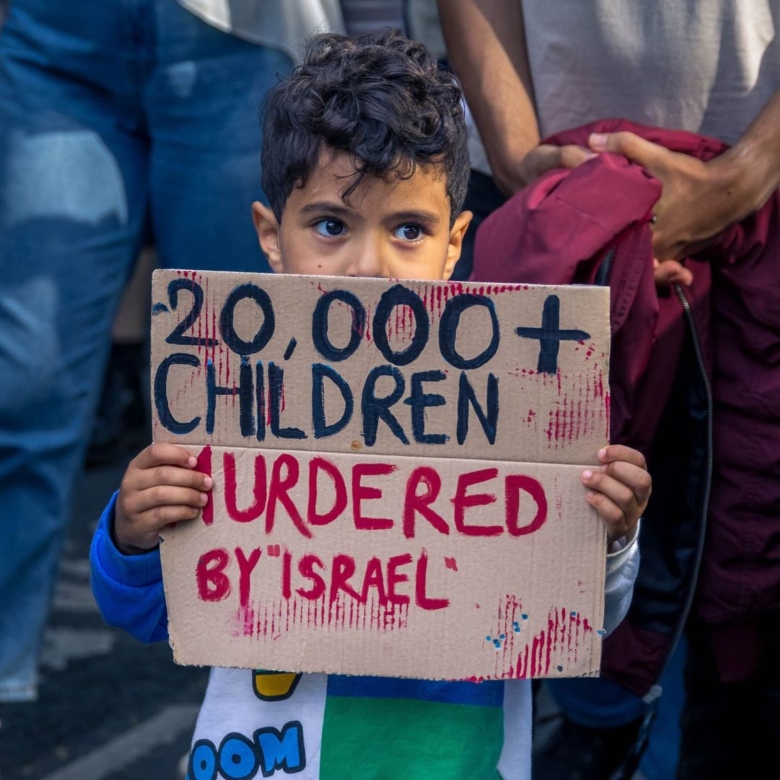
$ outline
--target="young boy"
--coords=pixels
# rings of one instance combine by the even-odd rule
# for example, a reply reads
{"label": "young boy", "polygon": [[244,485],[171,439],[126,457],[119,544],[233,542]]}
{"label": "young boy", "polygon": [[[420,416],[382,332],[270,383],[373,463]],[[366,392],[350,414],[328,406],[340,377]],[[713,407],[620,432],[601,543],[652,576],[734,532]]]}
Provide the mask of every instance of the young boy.
{"label": "young boy", "polygon": [[[275,272],[439,280],[451,277],[471,215],[461,211],[469,169],[460,89],[421,45],[389,33],[376,40],[324,35],[311,40],[304,64],[269,94],[263,114],[263,185],[272,206],[253,204],[254,221],[261,244]],[[476,683],[277,673],[215,667],[195,731],[189,766],[189,778],[246,778],[298,773],[301,778],[438,780],[530,778],[531,684],[523,680]],[[103,514],[92,547],[93,590],[106,620],[145,641],[165,640],[167,631],[157,533],[167,524],[197,518],[212,485],[211,478],[194,470],[195,456],[176,444],[153,444],[130,463],[120,487]],[[594,507],[605,523],[612,551],[607,561],[605,629],[614,628],[627,610],[638,561],[636,527],[651,492],[643,455],[620,445],[600,450],[601,468],[583,470],[584,501]]]}

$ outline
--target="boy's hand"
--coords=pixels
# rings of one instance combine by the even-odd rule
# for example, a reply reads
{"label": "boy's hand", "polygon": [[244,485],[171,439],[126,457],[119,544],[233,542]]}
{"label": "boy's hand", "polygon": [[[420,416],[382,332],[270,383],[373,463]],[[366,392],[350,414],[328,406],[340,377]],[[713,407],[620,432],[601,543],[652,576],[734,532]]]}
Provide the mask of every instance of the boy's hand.
{"label": "boy's hand", "polygon": [[144,449],[128,466],[121,484],[116,504],[114,538],[118,548],[124,554],[135,554],[147,551],[157,546],[159,531],[168,524],[196,518],[207,502],[208,492],[213,484],[212,478],[194,470],[197,459],[177,444],[155,443]]}
{"label": "boy's hand", "polygon": [[606,526],[608,539],[610,543],[632,532],[648,503],[652,487],[651,478],[647,470],[645,458],[639,451],[621,445],[609,445],[599,451],[598,457],[603,465],[600,469],[586,469],[582,475],[583,484],[590,489],[585,498],[589,504],[596,509]]}

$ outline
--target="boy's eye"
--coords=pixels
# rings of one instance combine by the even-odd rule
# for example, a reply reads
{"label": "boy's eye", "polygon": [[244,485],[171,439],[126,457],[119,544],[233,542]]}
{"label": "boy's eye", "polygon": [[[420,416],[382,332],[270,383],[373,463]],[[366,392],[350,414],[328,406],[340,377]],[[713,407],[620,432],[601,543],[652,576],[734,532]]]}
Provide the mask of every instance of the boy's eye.
{"label": "boy's eye", "polygon": [[330,237],[342,235],[345,231],[344,223],[336,219],[328,218],[317,221],[314,226],[315,230],[321,235]]}
{"label": "boy's eye", "polygon": [[412,223],[408,223],[402,225],[395,229],[394,234],[396,237],[408,241],[415,241],[420,239],[423,235],[424,231],[420,225]]}

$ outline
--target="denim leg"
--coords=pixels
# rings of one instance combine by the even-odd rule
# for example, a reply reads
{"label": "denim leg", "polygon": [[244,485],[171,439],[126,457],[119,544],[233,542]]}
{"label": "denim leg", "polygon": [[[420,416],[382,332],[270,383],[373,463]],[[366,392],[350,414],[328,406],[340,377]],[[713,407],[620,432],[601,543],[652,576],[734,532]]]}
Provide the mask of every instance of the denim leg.
{"label": "denim leg", "polygon": [[153,144],[151,162],[151,206],[160,265],[167,267],[259,272],[270,270],[260,249],[251,216],[251,203],[262,199],[260,155],[261,137],[259,114],[261,101],[268,88],[293,67],[289,58],[279,50],[251,44],[213,28],[175,3],[158,2],[155,68],[144,94]]}
{"label": "denim leg", "polygon": [[639,767],[647,780],[668,780],[674,777],[679,757],[680,727],[679,723],[685,696],[683,678],[683,671],[686,654],[686,643],[684,640],[676,649],[659,681],[663,692],[659,702],[654,725],[650,734],[646,752]]}
{"label": "denim leg", "polygon": [[0,701],[35,698],[37,661],[71,500],[72,488],[80,467],[108,351],[112,316],[140,245],[151,182],[154,231],[162,264],[169,266],[239,270],[268,270],[251,225],[251,201],[261,198],[259,104],[265,90],[292,65],[282,52],[249,44],[211,28],[170,0],[86,0],[62,4],[47,0],[14,0],[0,36],[0,504],[3,508],[4,545],[0,553],[0,585],[5,599],[0,615]]}
{"label": "denim leg", "polygon": [[[0,501],[3,537],[0,553],[0,702],[36,698],[38,659],[43,629],[48,616],[60,549],[67,526],[73,486],[79,472],[109,345],[111,320],[135,255],[146,202],[147,146],[134,119],[126,69],[131,64],[115,39],[122,27],[109,0],[62,4],[41,0],[14,0],[0,36]],[[120,97],[110,91],[112,83],[120,85]]]}
{"label": "denim leg", "polygon": [[554,699],[566,717],[579,725],[599,729],[618,727],[634,722],[643,716],[645,707],[642,699],[609,679],[575,678],[547,680],[547,685]]}

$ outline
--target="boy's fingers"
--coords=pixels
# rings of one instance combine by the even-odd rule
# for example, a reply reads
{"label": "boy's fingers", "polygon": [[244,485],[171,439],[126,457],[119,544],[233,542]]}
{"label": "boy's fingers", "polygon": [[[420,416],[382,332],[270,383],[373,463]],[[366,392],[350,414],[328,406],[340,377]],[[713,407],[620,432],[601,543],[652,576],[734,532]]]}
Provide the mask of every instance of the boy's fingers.
{"label": "boy's fingers", "polygon": [[596,510],[607,527],[607,535],[610,540],[614,540],[626,535],[631,532],[635,524],[627,515],[620,506],[616,505],[613,501],[603,494],[598,492],[589,492],[586,497],[587,502]]}
{"label": "boy's fingers", "polygon": [[119,549],[127,554],[150,549],[157,545],[160,530],[169,524],[196,518],[208,501],[208,494],[194,489],[158,485],[142,491],[132,491],[118,499],[114,529]]}
{"label": "boy's fingers", "polygon": [[[595,508],[608,526],[610,539],[618,538],[631,530],[645,510],[650,497],[652,481],[648,472],[641,466],[619,459],[604,466],[600,469],[583,471],[582,481],[590,491],[586,497],[589,504]],[[638,452],[623,447],[625,458],[631,457],[635,462],[644,463],[644,457]],[[611,456],[599,454],[602,461]]]}
{"label": "boy's fingers", "polygon": [[135,459],[135,467],[141,469],[150,469],[160,465],[169,464],[182,468],[193,469],[197,463],[197,458],[181,446],[169,443],[154,443],[143,450]]}
{"label": "boy's fingers", "polygon": [[586,499],[590,505],[597,509],[601,517],[610,525],[614,525],[624,519],[624,513],[614,502],[601,492],[592,491],[587,494]]}
{"label": "boy's fingers", "polygon": [[[191,509],[199,510],[206,504],[208,497],[206,493],[193,489],[183,487],[155,486],[146,490],[138,492],[133,498],[131,510],[138,524],[148,522],[155,527],[161,527],[170,522],[192,516]],[[187,510],[182,517],[175,516],[177,510]]]}
{"label": "boy's fingers", "polygon": [[602,472],[610,477],[615,479],[618,483],[628,488],[632,493],[640,502],[646,501],[650,494],[652,487],[652,480],[649,473],[646,469],[624,461],[620,460],[608,464],[602,468]]}
{"label": "boy's fingers", "polygon": [[617,479],[604,471],[586,470],[583,474],[583,483],[592,491],[604,497],[610,501],[623,512],[629,512],[638,502],[638,498],[631,486],[624,481]]}
{"label": "boy's fingers", "polygon": [[607,528],[607,535],[610,541],[620,538],[631,532],[642,513],[645,504],[633,492],[631,488],[623,482],[612,477],[604,471],[587,471],[583,473],[583,483],[590,489],[586,496],[587,503],[596,510]]}
{"label": "boy's fingers", "polygon": [[177,505],[204,506],[208,498],[208,494],[193,488],[183,486],[161,485],[156,485],[137,494],[137,504],[139,513],[152,510],[157,506],[172,506]]}
{"label": "boy's fingers", "polygon": [[136,472],[135,481],[135,490],[144,491],[159,487],[170,487],[191,488],[196,490],[209,491],[213,485],[213,480],[211,476],[191,469],[166,464]]}
{"label": "boy's fingers", "polygon": [[645,470],[647,469],[646,459],[642,453],[632,448],[623,445],[611,444],[598,451],[598,457],[602,464],[607,464],[619,461],[623,461]]}
{"label": "boy's fingers", "polygon": [[126,554],[131,554],[152,549],[157,546],[160,531],[167,526],[179,522],[193,520],[199,516],[202,506],[193,506],[185,504],[156,506],[143,512],[133,511],[133,521],[115,525],[115,532],[117,544],[120,550]]}

